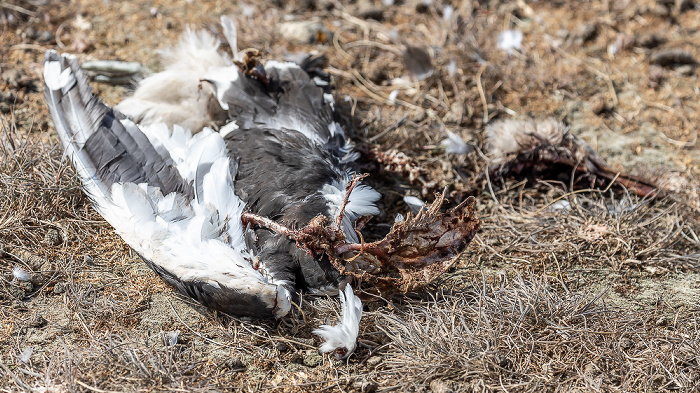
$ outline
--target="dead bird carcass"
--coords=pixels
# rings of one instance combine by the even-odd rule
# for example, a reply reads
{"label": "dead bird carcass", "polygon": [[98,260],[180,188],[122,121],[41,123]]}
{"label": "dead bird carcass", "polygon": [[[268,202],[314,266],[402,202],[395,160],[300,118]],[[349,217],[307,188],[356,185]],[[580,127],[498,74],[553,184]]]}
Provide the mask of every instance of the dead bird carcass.
{"label": "dead bird carcass", "polygon": [[[164,71],[142,80],[134,95],[113,109],[102,103],[91,90],[75,56],[48,51],[44,65],[45,96],[60,140],[96,209],[155,272],[174,287],[208,307],[234,315],[265,318],[286,316],[301,291],[313,294],[333,294],[354,279],[356,286],[366,281],[383,290],[413,290],[422,287],[450,267],[466,247],[480,225],[473,215],[473,198],[446,212],[441,212],[443,195],[417,215],[396,223],[385,239],[370,243],[357,240],[365,217],[378,214],[379,192],[360,184],[353,167],[358,155],[335,119],[334,103],[327,77],[310,57],[303,65],[269,60],[263,67],[258,51],[248,50],[238,54],[234,21],[222,17],[223,31],[233,51],[233,59],[219,51],[220,42],[206,31],[187,31],[177,46],[163,52]],[[344,357],[354,349],[362,307],[349,285],[341,295],[344,304],[341,323],[314,331],[328,341],[320,349]]]}

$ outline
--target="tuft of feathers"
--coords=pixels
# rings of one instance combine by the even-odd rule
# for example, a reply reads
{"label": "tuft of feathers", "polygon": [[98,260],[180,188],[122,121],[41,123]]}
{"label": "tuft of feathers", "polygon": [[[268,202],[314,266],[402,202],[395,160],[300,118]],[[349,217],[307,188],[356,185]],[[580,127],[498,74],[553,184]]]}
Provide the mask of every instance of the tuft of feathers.
{"label": "tuft of feathers", "polygon": [[348,283],[344,291],[339,291],[339,295],[341,302],[341,319],[339,323],[334,326],[327,325],[323,325],[313,331],[313,333],[319,336],[325,341],[319,349],[320,352],[325,353],[333,352],[337,359],[347,358],[356,348],[359,331],[359,325],[362,315],[362,304],[360,299],[353,292],[352,286]]}
{"label": "tuft of feathers", "polygon": [[494,163],[498,163],[506,159],[515,154],[533,149],[538,146],[544,141],[554,145],[560,145],[569,131],[568,127],[561,122],[553,118],[545,118],[547,119],[537,121],[532,119],[520,120],[515,120],[511,119],[498,121],[490,124],[486,127],[487,151]]}
{"label": "tuft of feathers", "polygon": [[[206,30],[194,31],[188,28],[176,46],[158,51],[165,70],[143,79],[133,95],[123,100],[116,108],[142,126],[164,123],[170,127],[176,124],[195,133],[207,126],[214,126],[223,109],[219,108],[212,91],[199,81],[213,74],[236,72],[230,57],[219,51],[220,41]],[[228,39],[230,34],[224,24]]]}

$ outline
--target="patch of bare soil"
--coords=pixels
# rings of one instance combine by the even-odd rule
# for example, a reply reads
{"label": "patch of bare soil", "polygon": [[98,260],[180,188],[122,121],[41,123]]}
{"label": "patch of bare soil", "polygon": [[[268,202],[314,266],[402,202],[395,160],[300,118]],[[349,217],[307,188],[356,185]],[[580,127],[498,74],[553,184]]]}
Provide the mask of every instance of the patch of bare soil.
{"label": "patch of bare soil", "polygon": [[[533,391],[696,391],[700,390],[700,227],[696,187],[700,168],[697,135],[700,118],[700,5],[695,1],[393,1],[358,0],[347,4],[326,0],[243,3],[215,0],[177,1],[0,0],[0,119],[0,391],[263,391]],[[139,62],[152,71],[159,70],[156,49],[173,44],[188,25],[216,30],[220,14],[237,16],[240,46],[259,48],[269,60],[315,51],[327,54],[337,100],[354,120],[348,127],[363,148],[386,154],[391,148],[404,153],[424,181],[411,182],[406,173],[381,171],[375,155],[366,155],[373,185],[384,195],[378,222],[391,222],[396,213],[408,211],[404,195],[432,199],[431,190],[448,186],[453,204],[474,194],[482,229],[456,267],[425,291],[369,304],[360,328],[360,350],[345,363],[318,354],[313,328],[338,314],[337,298],[304,298],[301,311],[279,321],[246,321],[214,313],[179,297],[146,268],[90,206],[60,149],[43,100],[42,62],[45,49],[75,53],[81,60],[114,59]],[[476,182],[490,164],[484,152],[485,125],[493,120],[525,117],[561,119],[617,170],[643,176],[680,180],[676,194],[653,201],[610,190],[575,190],[566,182],[509,179],[502,182]],[[311,43],[293,42],[280,32],[281,23],[319,20],[327,30]],[[96,92],[112,105],[129,93],[130,87],[95,84]],[[498,47],[498,35],[507,29],[522,32],[522,44],[508,51]],[[450,130],[467,143],[462,155],[447,153],[441,143]]]}

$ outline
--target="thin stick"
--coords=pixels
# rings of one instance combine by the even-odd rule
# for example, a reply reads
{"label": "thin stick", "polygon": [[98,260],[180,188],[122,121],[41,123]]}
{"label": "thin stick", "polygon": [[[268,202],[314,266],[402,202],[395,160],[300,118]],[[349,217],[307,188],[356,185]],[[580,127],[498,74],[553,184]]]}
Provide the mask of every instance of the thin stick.
{"label": "thin stick", "polygon": [[487,68],[488,64],[482,65],[477,74],[476,80],[479,93],[482,103],[484,111],[483,118],[483,122],[484,124],[488,123],[489,116],[487,102],[484,90],[481,81],[481,77],[486,68]]}
{"label": "thin stick", "polygon": [[28,10],[28,9],[12,4],[8,3],[4,1],[0,1],[0,7],[9,9],[18,12],[22,13],[29,16],[35,16],[36,12]]}

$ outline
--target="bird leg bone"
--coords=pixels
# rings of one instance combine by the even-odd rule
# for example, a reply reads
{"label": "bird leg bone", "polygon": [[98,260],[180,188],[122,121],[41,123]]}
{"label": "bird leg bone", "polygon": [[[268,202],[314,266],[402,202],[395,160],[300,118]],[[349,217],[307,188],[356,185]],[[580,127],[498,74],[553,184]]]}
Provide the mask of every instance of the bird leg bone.
{"label": "bird leg bone", "polygon": [[[423,208],[414,216],[410,214],[402,221],[395,223],[384,239],[369,243],[348,243],[339,225],[342,215],[334,224],[326,216],[317,216],[304,227],[297,230],[290,229],[269,219],[248,213],[242,215],[243,224],[251,223],[266,228],[295,240],[298,247],[315,256],[325,253],[335,267],[341,274],[348,275],[376,286],[380,293],[390,289],[399,289],[404,292],[415,290],[428,284],[453,265],[472,239],[481,224],[474,216],[475,201],[473,197],[468,198],[457,206],[444,212],[440,210],[445,201],[446,189],[440,194],[436,194],[435,202]],[[355,177],[347,186],[344,200],[340,211],[343,212],[350,194],[360,179]],[[348,254],[355,254],[349,260],[342,257]]]}

